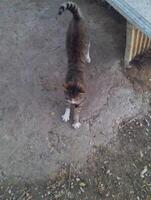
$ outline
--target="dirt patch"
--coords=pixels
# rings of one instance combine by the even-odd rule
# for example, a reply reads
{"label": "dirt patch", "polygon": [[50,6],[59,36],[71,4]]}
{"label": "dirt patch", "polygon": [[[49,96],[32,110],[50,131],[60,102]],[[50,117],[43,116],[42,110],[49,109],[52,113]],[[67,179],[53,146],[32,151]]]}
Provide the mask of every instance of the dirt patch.
{"label": "dirt patch", "polygon": [[87,163],[83,168],[79,169],[78,166],[72,163],[70,165],[64,164],[60,170],[58,171],[56,176],[53,180],[49,179],[45,181],[41,181],[34,183],[29,183],[25,182],[20,178],[3,180],[0,184],[0,195],[1,199],[23,199],[27,200],[34,199],[42,199],[63,200],[67,199],[84,200],[101,200],[99,199],[108,200],[122,200],[120,199],[129,200],[151,200],[151,182],[150,184],[151,176],[151,112],[146,115],[137,119],[134,118],[128,121],[122,122],[119,127],[119,130],[111,143],[105,146],[94,147],[92,154],[87,158]]}

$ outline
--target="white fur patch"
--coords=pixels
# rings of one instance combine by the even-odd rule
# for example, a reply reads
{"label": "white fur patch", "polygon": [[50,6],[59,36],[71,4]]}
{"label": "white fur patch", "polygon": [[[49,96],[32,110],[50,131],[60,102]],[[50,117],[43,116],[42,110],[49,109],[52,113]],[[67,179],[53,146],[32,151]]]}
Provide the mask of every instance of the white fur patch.
{"label": "white fur patch", "polygon": [[88,64],[89,63],[91,62],[90,53],[90,44],[89,42],[88,49],[86,56],[86,60]]}
{"label": "white fur patch", "polygon": [[62,120],[65,122],[69,121],[70,117],[70,108],[66,108],[64,115],[62,115]]}
{"label": "white fur patch", "polygon": [[89,55],[86,57],[87,63],[91,63],[91,57],[90,59]]}
{"label": "white fur patch", "polygon": [[75,130],[76,129],[80,128],[81,124],[80,122],[75,122],[77,123],[72,124],[72,126]]}

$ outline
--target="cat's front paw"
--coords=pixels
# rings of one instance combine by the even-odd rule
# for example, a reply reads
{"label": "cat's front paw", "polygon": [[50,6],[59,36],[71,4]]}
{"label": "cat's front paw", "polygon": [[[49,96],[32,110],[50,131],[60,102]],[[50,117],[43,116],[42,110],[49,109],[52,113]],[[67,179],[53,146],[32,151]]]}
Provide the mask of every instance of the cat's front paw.
{"label": "cat's front paw", "polygon": [[76,129],[80,128],[81,124],[80,122],[75,122],[77,123],[73,123],[72,126],[75,130]]}
{"label": "cat's front paw", "polygon": [[66,114],[62,115],[62,119],[64,122],[68,122],[70,118],[70,116],[65,113]]}
{"label": "cat's front paw", "polygon": [[70,118],[70,108],[66,108],[64,115],[62,115],[62,119],[64,122],[68,122]]}

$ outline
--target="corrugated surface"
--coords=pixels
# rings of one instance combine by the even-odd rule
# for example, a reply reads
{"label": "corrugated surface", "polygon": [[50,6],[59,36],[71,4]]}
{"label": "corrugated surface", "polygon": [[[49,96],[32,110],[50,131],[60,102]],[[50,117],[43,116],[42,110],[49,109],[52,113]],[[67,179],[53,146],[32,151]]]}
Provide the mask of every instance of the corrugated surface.
{"label": "corrugated surface", "polygon": [[151,39],[133,25],[128,22],[127,21],[127,26],[126,43],[126,48],[124,61],[126,66],[136,55],[138,55],[143,54],[145,51],[151,48]]}
{"label": "corrugated surface", "polygon": [[132,31],[132,46],[130,54],[129,60],[133,60],[131,59],[134,58],[136,55],[141,54],[150,48],[151,48],[151,39],[144,34],[139,30],[135,28],[133,28]]}

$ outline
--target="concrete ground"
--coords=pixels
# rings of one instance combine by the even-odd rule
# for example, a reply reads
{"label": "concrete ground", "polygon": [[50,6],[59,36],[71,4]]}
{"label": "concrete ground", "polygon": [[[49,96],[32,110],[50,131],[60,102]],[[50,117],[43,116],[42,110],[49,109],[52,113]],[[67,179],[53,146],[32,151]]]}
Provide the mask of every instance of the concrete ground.
{"label": "concrete ground", "polygon": [[61,116],[64,110],[64,98],[62,86],[66,71],[65,35],[71,16],[67,11],[61,18],[56,20],[56,15],[59,5],[64,1],[58,0],[25,0],[1,0],[0,9],[0,112],[0,177],[1,181],[17,178],[23,180],[33,181],[46,179],[54,176],[58,169],[65,163],[72,163],[81,167],[93,150],[93,146],[108,145],[115,134],[119,125],[123,120],[132,118],[138,115],[146,113],[149,108],[149,92],[139,92],[135,91],[131,83],[124,74],[121,59],[124,55],[125,41],[125,21],[114,12],[101,7],[94,0],[87,0],[79,1],[79,4],[85,16],[89,27],[91,42],[91,54],[92,62],[87,68],[87,75],[88,97],[81,115],[82,127],[77,130],[73,130],[70,123],[65,124],[61,120]]}

